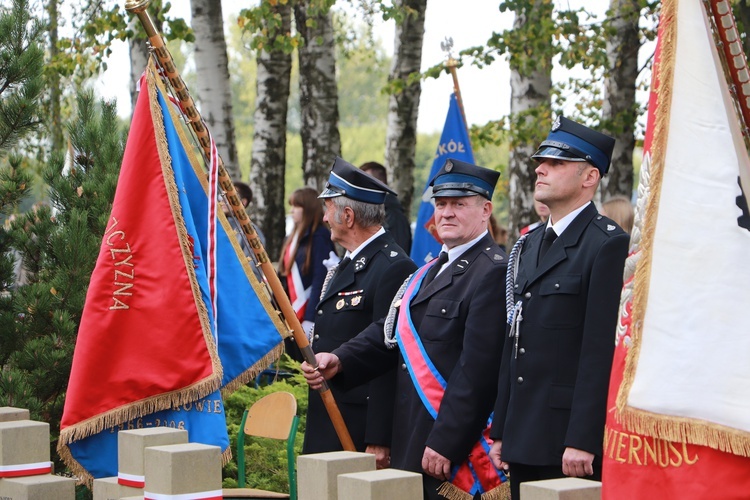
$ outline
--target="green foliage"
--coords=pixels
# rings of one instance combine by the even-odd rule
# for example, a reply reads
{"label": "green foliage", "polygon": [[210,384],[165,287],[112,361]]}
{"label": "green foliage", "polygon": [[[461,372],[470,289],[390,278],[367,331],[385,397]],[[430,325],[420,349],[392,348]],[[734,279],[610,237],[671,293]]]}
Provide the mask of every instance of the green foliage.
{"label": "green foliage", "polygon": [[[291,392],[297,400],[298,406],[297,414],[300,418],[300,422],[295,440],[295,456],[301,452],[305,427],[308,389],[297,363],[284,355],[275,368],[282,374],[291,376],[256,388],[246,386],[242,387],[226,398],[224,402],[231,447],[234,455],[237,449],[237,435],[241,431],[240,424],[244,410],[269,393],[284,391]],[[283,441],[248,436],[245,441],[246,469],[247,487],[257,488],[280,492],[289,492],[287,468],[286,446]],[[237,456],[223,468],[223,488],[237,488]]]}
{"label": "green foliage", "polygon": [[[96,103],[92,94],[80,94],[77,101],[77,117],[68,130],[74,155],[67,164],[60,154],[53,154],[44,170],[44,178],[49,187],[51,204],[38,204],[34,209],[12,220],[0,233],[2,256],[0,262],[3,284],[0,302],[0,363],[7,368],[0,373],[0,406],[9,405],[28,408],[33,418],[50,423],[54,451],[60,423],[75,341],[89,279],[95,263],[111,206],[123,151],[123,136],[119,127],[114,103]],[[28,182],[19,164],[12,161],[9,170],[2,171],[0,199],[12,199]],[[13,273],[8,264],[19,260],[25,272],[24,280]]]}
{"label": "green foliage", "polygon": [[38,99],[43,89],[43,51],[41,47],[42,25],[37,19],[30,17],[28,0],[13,0],[10,8],[0,7],[0,159],[9,150],[16,145],[20,138],[37,127],[40,122],[37,115]]}

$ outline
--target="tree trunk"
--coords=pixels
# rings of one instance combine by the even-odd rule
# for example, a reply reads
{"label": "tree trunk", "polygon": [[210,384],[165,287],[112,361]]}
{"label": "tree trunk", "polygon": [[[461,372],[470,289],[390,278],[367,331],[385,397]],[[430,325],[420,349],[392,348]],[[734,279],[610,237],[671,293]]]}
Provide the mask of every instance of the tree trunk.
{"label": "tree trunk", "polygon": [[[128,39],[128,44],[130,60],[130,81],[129,86],[131,101],[131,114],[135,110],[139,89],[138,84],[141,76],[147,65],[150,52],[148,46],[144,31],[137,16],[133,16],[129,23],[129,27],[134,33],[133,37]],[[155,23],[160,22],[154,17],[151,19],[155,19]]]}
{"label": "tree trunk", "polygon": [[303,177],[306,184],[318,190],[323,189],[335,156],[341,156],[341,144],[338,126],[338,94],[335,70],[335,48],[331,16],[330,11],[311,6],[311,0],[302,0],[294,8],[296,26],[305,43],[299,48],[299,69],[301,116],[301,135],[303,154]]}
{"label": "tree trunk", "polygon": [[609,174],[603,178],[601,186],[601,196],[604,201],[614,195],[624,195],[631,198],[633,186],[633,152],[635,145],[635,124],[637,117],[637,105],[635,100],[636,82],[638,74],[637,58],[640,45],[638,26],[640,9],[638,0],[612,0],[610,5],[611,15],[610,23],[615,32],[607,39],[607,50],[609,65],[609,71],[605,78],[605,93],[602,110],[604,130],[616,139]]}
{"label": "tree trunk", "polygon": [[[63,129],[61,109],[61,103],[62,95],[60,87],[60,76],[55,72],[50,72],[49,77],[50,100],[49,109],[49,122],[52,151],[62,151],[64,147]],[[47,11],[49,18],[49,54],[50,60],[55,61],[59,54],[58,41],[58,25],[59,21],[58,8],[58,4],[59,0],[49,0],[47,7]]]}
{"label": "tree trunk", "polygon": [[194,54],[196,66],[198,100],[201,106],[201,113],[210,131],[229,174],[235,180],[240,180],[240,172],[237,157],[227,53],[223,27],[222,3],[214,0],[191,0],[192,16],[192,27],[195,34],[195,50]]}
{"label": "tree trunk", "polygon": [[[287,115],[292,62],[291,55],[280,50],[263,51],[258,54],[257,65],[256,95],[254,118],[255,123],[250,171],[250,184],[254,193],[254,209],[250,215],[252,220],[259,223],[266,237],[266,249],[271,259],[275,260],[278,256],[284,239],[286,200],[284,189],[285,183]],[[288,33],[291,29],[291,7],[287,4],[278,3],[274,8],[276,14],[280,15],[282,21],[279,29],[281,33]]]}
{"label": "tree trunk", "polygon": [[[400,92],[389,95],[389,105],[387,121],[385,163],[392,188],[397,192],[402,205],[408,214],[413,194],[418,110],[421,92],[420,78],[415,78],[414,82],[405,86]],[[419,74],[421,64],[426,5],[427,0],[398,0],[395,6],[401,10],[408,9],[412,12],[397,24],[395,34],[395,51],[389,81],[398,80],[406,81],[412,74]]]}
{"label": "tree trunk", "polygon": [[[549,37],[549,51],[514,55],[522,59],[521,63],[511,64],[511,146],[509,154],[509,227],[513,241],[517,238],[521,228],[539,219],[534,209],[533,193],[536,177],[535,170],[537,163],[531,157],[539,144],[546,136],[551,124],[550,100],[552,39]],[[551,18],[552,10],[551,2],[543,0],[535,0],[526,12],[520,11],[516,13],[513,30],[528,30],[534,26],[540,26],[545,18]]]}

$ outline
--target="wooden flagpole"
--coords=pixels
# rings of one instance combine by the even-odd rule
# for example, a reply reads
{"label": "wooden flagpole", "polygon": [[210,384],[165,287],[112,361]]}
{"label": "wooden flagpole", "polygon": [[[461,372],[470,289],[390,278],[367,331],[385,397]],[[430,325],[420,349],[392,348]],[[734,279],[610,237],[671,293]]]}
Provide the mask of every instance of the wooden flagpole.
{"label": "wooden flagpole", "polygon": [[[314,352],[286,294],[267,254],[235,189],[231,178],[225,168],[222,159],[218,158],[219,184],[224,191],[228,202],[252,249],[266,278],[287,325],[291,328],[294,339],[307,363],[317,368]],[[146,32],[153,51],[165,73],[167,79],[180,103],[181,111],[197,136],[198,141],[206,156],[210,157],[210,140],[208,130],[182,78],[177,70],[175,63],[160,34],[157,30],[147,11],[150,0],[127,0],[125,4],[126,10],[137,15]],[[344,450],[349,451],[356,451],[355,447],[342,416],[328,385],[325,381],[319,392]]]}

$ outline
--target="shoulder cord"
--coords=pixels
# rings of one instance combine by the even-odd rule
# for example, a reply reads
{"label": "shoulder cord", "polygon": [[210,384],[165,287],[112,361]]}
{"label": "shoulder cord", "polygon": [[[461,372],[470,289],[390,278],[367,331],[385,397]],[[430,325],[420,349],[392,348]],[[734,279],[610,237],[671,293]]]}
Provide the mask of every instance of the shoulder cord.
{"label": "shoulder cord", "polygon": [[410,274],[404,281],[394,297],[392,301],[384,323],[384,343],[388,349],[392,349],[397,346],[397,340],[395,339],[394,328],[395,323],[398,313],[398,309],[408,284],[413,274]]}

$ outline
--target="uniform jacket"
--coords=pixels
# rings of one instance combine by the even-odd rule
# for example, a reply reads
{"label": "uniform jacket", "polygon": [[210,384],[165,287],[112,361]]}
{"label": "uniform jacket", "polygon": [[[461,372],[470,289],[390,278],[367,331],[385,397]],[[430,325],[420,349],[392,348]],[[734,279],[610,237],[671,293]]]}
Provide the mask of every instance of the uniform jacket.
{"label": "uniform jacket", "polygon": [[[373,322],[385,316],[393,297],[404,280],[416,269],[416,265],[394,241],[390,234],[385,233],[368,244],[346,267],[339,269],[330,281],[325,294],[317,305],[312,349],[316,352],[329,352],[355,336]],[[391,436],[394,384],[394,371],[372,382],[344,390],[332,385],[332,392],[357,449],[363,452],[367,444],[390,446]],[[312,390],[310,394],[303,454],[342,450],[341,445],[318,393]]]}
{"label": "uniform jacket", "polygon": [[499,390],[491,436],[502,441],[502,459],[507,462],[531,465],[560,465],[565,447],[581,449],[601,457],[606,411],[606,403],[624,264],[628,248],[629,236],[610,219],[598,214],[594,204],[589,204],[554,242],[538,267],[536,262],[545,226],[530,232],[522,248],[514,288],[515,301],[523,301],[517,355],[513,338],[507,337],[499,381]]}
{"label": "uniform jacket", "polygon": [[386,349],[383,340],[383,321],[373,324],[355,339],[334,351],[342,363],[343,371],[333,379],[348,385],[372,376],[389,366],[397,366],[397,393],[390,464],[395,468],[422,473],[421,461],[426,445],[458,464],[463,462],[485,426],[493,406],[504,335],[504,312],[501,306],[504,295],[507,258],[488,234],[453,262],[418,293],[410,304],[412,318],[427,355],[448,383],[436,420],[432,419],[421,401],[398,349]]}

